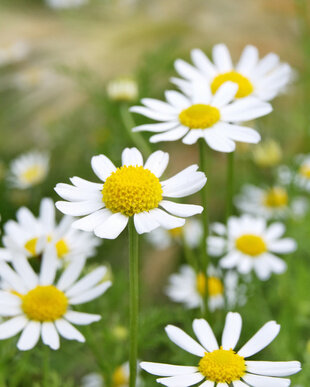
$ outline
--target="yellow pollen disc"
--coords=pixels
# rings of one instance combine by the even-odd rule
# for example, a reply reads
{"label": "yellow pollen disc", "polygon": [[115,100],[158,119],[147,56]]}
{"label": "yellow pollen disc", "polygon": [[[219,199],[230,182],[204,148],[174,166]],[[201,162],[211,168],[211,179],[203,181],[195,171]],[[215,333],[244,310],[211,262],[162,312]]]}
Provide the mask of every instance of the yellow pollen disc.
{"label": "yellow pollen disc", "polygon": [[206,292],[206,288],[207,282],[208,280],[208,292],[209,296],[214,296],[218,295],[223,294],[223,285],[221,281],[218,277],[212,276],[207,279],[206,275],[201,272],[197,274],[196,281],[196,288],[198,292],[201,296],[205,296]]}
{"label": "yellow pollen disc", "polygon": [[195,104],[184,110],[179,114],[179,119],[181,124],[191,129],[204,129],[212,127],[216,123],[220,120],[220,111],[215,107],[209,105],[201,104]]}
{"label": "yellow pollen disc", "polygon": [[303,176],[304,178],[309,179],[310,179],[310,165],[304,165],[300,167],[299,174]]}
{"label": "yellow pollen disc", "polygon": [[250,80],[239,73],[235,71],[231,71],[229,72],[220,74],[216,76],[213,80],[211,84],[211,90],[214,95],[221,85],[228,81],[230,81],[238,84],[239,87],[235,97],[238,98],[243,98],[249,96],[254,90],[254,88]]}
{"label": "yellow pollen disc", "polygon": [[244,358],[240,356],[235,352],[232,349],[228,350],[224,350],[221,346],[220,349],[214,351],[210,353],[206,353],[204,357],[200,360],[199,365],[199,369],[200,373],[204,375],[207,380],[213,381],[217,383],[230,383],[234,381],[240,380],[243,375],[244,377],[246,370],[246,366]]}
{"label": "yellow pollen disc", "polygon": [[25,295],[22,298],[22,309],[29,319],[42,322],[47,321],[54,321],[60,318],[66,313],[68,304],[68,300],[64,293],[52,285],[44,286],[39,285],[35,288],[31,290]]}
{"label": "yellow pollen disc", "polygon": [[125,374],[122,366],[119,366],[114,372],[112,376],[112,387],[120,387],[124,385],[128,384],[128,378]]}
{"label": "yellow pollen disc", "polygon": [[103,198],[106,208],[110,209],[114,214],[119,212],[127,216],[131,216],[135,214],[157,208],[159,203],[162,199],[162,195],[163,191],[159,180],[151,171],[140,166],[123,166],[119,168],[109,176],[104,184],[102,192]]}
{"label": "yellow pollen disc", "polygon": [[55,246],[57,252],[58,258],[62,258],[64,255],[68,254],[70,250],[67,243],[66,243],[64,239],[62,239],[58,241]]}
{"label": "yellow pollen disc", "polygon": [[267,251],[267,247],[265,242],[261,236],[250,234],[245,234],[236,239],[235,244],[237,249],[243,253],[247,255],[249,255],[253,257],[257,256]]}
{"label": "yellow pollen disc", "polygon": [[24,248],[33,256],[37,255],[36,254],[36,247],[38,239],[39,238],[35,238],[31,239],[25,243]]}
{"label": "yellow pollen disc", "polygon": [[286,190],[281,187],[272,187],[265,195],[263,201],[265,205],[265,206],[270,207],[277,207],[275,208],[287,206],[288,202],[288,195],[286,191]]}
{"label": "yellow pollen disc", "polygon": [[183,228],[182,227],[178,227],[176,228],[175,228],[168,230],[169,234],[173,237],[178,237],[182,235]]}
{"label": "yellow pollen disc", "polygon": [[37,183],[41,181],[44,175],[44,171],[40,165],[34,165],[30,167],[21,174],[21,179],[25,181],[27,183],[32,184]]}

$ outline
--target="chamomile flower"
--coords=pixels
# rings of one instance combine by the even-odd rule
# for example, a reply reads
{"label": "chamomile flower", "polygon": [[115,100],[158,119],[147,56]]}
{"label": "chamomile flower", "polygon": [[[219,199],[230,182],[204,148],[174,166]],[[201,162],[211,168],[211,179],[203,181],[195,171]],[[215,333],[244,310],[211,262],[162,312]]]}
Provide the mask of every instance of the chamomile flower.
{"label": "chamomile flower", "polygon": [[203,207],[196,205],[176,203],[165,199],[173,197],[180,198],[194,193],[200,190],[206,183],[206,178],[203,172],[197,172],[198,166],[193,164],[168,180],[160,181],[159,179],[166,168],[169,160],[169,154],[159,151],[152,153],[144,164],[141,153],[135,148],[126,148],[122,154],[122,166],[118,168],[104,155],[94,156],[91,162],[94,171],[102,183],[93,183],[77,177],[70,178],[73,186],[66,184],[57,184],[55,189],[58,194],[68,201],[58,201],[55,206],[63,213],[74,216],[83,216],[82,218],[74,222],[72,226],[78,229],[86,231],[92,231],[100,238],[114,239],[123,231],[132,216],[135,227],[139,234],[152,231],[160,226],[167,229],[171,229],[184,226],[185,220],[181,217],[188,217],[202,212]]}
{"label": "chamomile flower", "polygon": [[250,97],[237,101],[233,101],[238,88],[237,83],[226,82],[212,95],[211,90],[209,86],[196,83],[194,86],[194,92],[191,97],[187,97],[176,91],[167,91],[165,94],[167,102],[163,102],[158,100],[147,98],[142,99],[142,103],[146,106],[134,106],[129,110],[160,122],[155,124],[146,124],[133,128],[133,131],[148,131],[157,133],[150,138],[150,142],[169,141],[173,141],[183,138],[182,142],[189,145],[195,143],[200,138],[204,138],[209,147],[217,151],[224,152],[231,152],[235,150],[235,141],[257,144],[260,140],[260,134],[253,129],[240,125],[241,122],[248,121],[266,115],[272,111],[271,105],[256,98]]}
{"label": "chamomile flower", "polygon": [[140,364],[141,368],[154,375],[162,376],[156,382],[171,387],[186,387],[198,384],[202,387],[226,387],[230,385],[234,387],[252,386],[257,387],[267,386],[282,387],[290,385],[290,380],[281,377],[293,375],[301,370],[300,362],[296,361],[275,362],[246,360],[259,352],[270,344],[280,332],[280,326],[274,321],[269,321],[245,344],[237,352],[235,349],[241,333],[242,321],[241,314],[228,312],[222,336],[222,343],[220,347],[211,328],[206,320],[202,319],[193,320],[193,330],[197,338],[198,342],[191,337],[178,327],[170,325],[166,326],[166,332],[170,340],[182,349],[198,357],[199,359],[198,365],[190,366],[182,366],[158,363],[144,362]]}
{"label": "chamomile flower", "polygon": [[264,218],[259,218],[246,215],[239,217],[231,216],[228,221],[227,227],[218,225],[215,232],[221,236],[212,236],[207,239],[210,247],[209,252],[213,255],[220,255],[224,254],[220,261],[220,267],[227,269],[236,268],[239,273],[243,274],[247,274],[254,270],[258,277],[262,280],[268,280],[272,273],[281,274],[286,270],[286,263],[274,254],[286,254],[294,252],[298,246],[293,238],[281,238],[285,231],[285,226],[281,223],[275,222],[268,226]]}
{"label": "chamomile flower", "polygon": [[0,67],[8,65],[17,63],[22,61],[26,58],[29,53],[29,47],[27,43],[23,41],[16,41],[5,45],[0,45]]}
{"label": "chamomile flower", "polygon": [[277,142],[271,139],[267,139],[263,141],[254,148],[252,154],[253,160],[256,165],[263,168],[276,166],[281,162],[283,155],[281,147]]}
{"label": "chamomile flower", "polygon": [[16,347],[20,350],[29,350],[33,348],[41,337],[44,344],[55,350],[59,348],[60,344],[59,335],[66,339],[84,342],[86,338],[71,324],[86,325],[101,319],[100,315],[76,312],[71,307],[88,302],[102,295],[111,285],[110,281],[102,282],[106,269],[103,265],[79,280],[78,279],[84,266],[84,260],[80,259],[72,262],[61,275],[59,279],[55,281],[57,265],[56,251],[53,245],[49,245],[43,255],[40,274],[36,274],[25,257],[16,255],[13,259],[14,270],[5,262],[0,262],[0,272],[5,284],[2,288],[1,292],[0,315],[10,318],[0,325],[0,340],[6,339],[14,336],[22,331]]}
{"label": "chamomile flower", "polygon": [[110,99],[116,101],[125,102],[129,102],[137,100],[138,95],[138,86],[137,82],[133,79],[128,77],[120,77],[110,81],[107,86],[107,93]]}
{"label": "chamomile flower", "polygon": [[88,3],[88,0],[45,0],[47,5],[51,8],[56,9],[65,9],[76,8],[84,5]]}
{"label": "chamomile flower", "polygon": [[297,186],[305,191],[310,192],[310,154],[306,155],[299,155],[298,160],[298,162],[299,166],[294,178],[294,181]]}
{"label": "chamomile flower", "polygon": [[10,174],[8,179],[12,186],[21,189],[26,189],[41,183],[46,177],[48,172],[49,166],[49,156],[45,153],[35,151],[23,154],[17,158],[11,163],[10,170]]}
{"label": "chamomile flower", "polygon": [[180,59],[176,60],[175,65],[176,70],[184,79],[172,78],[172,82],[179,86],[187,95],[193,95],[193,82],[200,82],[210,86],[214,95],[225,82],[230,81],[236,83],[238,87],[235,97],[239,99],[251,96],[266,101],[271,100],[284,90],[285,86],[293,79],[293,73],[291,67],[285,63],[280,63],[278,55],[271,53],[267,54],[264,58],[259,59],[259,53],[257,48],[251,45],[247,45],[242,52],[239,62],[234,66],[228,49],[225,44],[218,44],[214,46],[212,52],[213,64],[209,59],[201,50],[195,49],[191,51],[191,58],[195,66],[193,66]]}

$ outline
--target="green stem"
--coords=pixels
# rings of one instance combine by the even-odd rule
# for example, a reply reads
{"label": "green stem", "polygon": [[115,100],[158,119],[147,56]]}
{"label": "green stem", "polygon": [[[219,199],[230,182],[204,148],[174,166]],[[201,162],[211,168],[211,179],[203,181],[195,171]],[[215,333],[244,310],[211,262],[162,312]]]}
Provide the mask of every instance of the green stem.
{"label": "green stem", "polygon": [[196,257],[192,250],[187,243],[185,238],[183,233],[181,237],[182,239],[182,244],[184,248],[184,252],[185,258],[189,266],[191,266],[197,273],[198,269],[198,265],[199,266],[196,260]]}
{"label": "green stem", "polygon": [[152,151],[149,145],[142,136],[141,133],[137,132],[136,133],[132,132],[132,128],[136,126],[134,121],[130,112],[127,104],[121,104],[120,107],[120,114],[122,119],[128,135],[131,140],[136,146],[142,152],[144,157],[145,157],[149,156]]}
{"label": "green stem", "polygon": [[232,214],[233,206],[234,185],[234,152],[232,152],[227,154],[227,185],[226,206],[226,223],[228,219]]}
{"label": "green stem", "polygon": [[135,229],[134,224],[132,216],[129,221],[129,263],[130,285],[130,352],[129,356],[130,370],[130,382],[129,387],[136,387],[137,365],[138,339],[138,328],[139,298],[139,250],[138,235]]}
{"label": "green stem", "polygon": [[49,376],[50,364],[49,347],[45,345],[44,344],[43,349],[43,387],[49,387]]}
{"label": "green stem", "polygon": [[[207,187],[206,185],[200,190],[201,196],[201,203],[203,207],[202,217],[203,233],[201,243],[201,261],[200,265],[201,271],[205,274],[207,273],[208,263],[207,239],[209,232],[208,216],[207,209]],[[199,151],[200,167],[201,171],[206,172],[206,145],[204,139],[199,139]],[[205,292],[204,303],[205,313],[208,309],[208,285],[206,280],[206,287]]]}

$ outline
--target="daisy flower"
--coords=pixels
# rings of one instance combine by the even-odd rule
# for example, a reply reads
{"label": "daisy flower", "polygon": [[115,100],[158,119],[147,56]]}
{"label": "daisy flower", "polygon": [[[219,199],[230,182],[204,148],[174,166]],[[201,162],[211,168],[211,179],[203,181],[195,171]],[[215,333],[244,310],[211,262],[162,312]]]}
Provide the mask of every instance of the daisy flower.
{"label": "daisy flower", "polygon": [[272,273],[281,274],[286,270],[286,263],[274,254],[286,254],[294,252],[298,246],[293,238],[281,238],[285,231],[285,227],[282,223],[276,222],[267,226],[265,218],[259,218],[246,215],[240,217],[231,216],[226,226],[218,224],[214,231],[220,236],[212,236],[207,239],[210,246],[209,252],[213,255],[220,255],[225,254],[220,261],[220,266],[227,269],[236,268],[239,273],[243,274],[247,274],[254,270],[260,280],[268,280]]}
{"label": "daisy flower", "polygon": [[98,183],[93,183],[77,177],[70,178],[73,186],[66,184],[57,184],[55,189],[58,194],[67,201],[56,202],[56,207],[63,213],[74,216],[84,216],[79,220],[74,222],[73,227],[87,231],[92,231],[100,238],[114,239],[123,231],[132,216],[135,227],[139,234],[152,231],[160,226],[166,229],[171,229],[184,226],[185,220],[181,217],[188,217],[202,212],[203,208],[197,205],[176,203],[164,198],[180,198],[192,194],[200,190],[206,183],[205,173],[197,171],[198,165],[192,165],[167,180],[162,181],[158,180],[166,169],[169,159],[168,153],[158,151],[151,154],[144,165],[141,153],[135,148],[126,148],[122,154],[122,166],[118,168],[104,155],[94,156],[91,161],[92,167],[95,173],[102,182]]}
{"label": "daisy flower", "polygon": [[202,387],[226,387],[230,386],[237,387],[243,387],[247,386],[258,387],[266,386],[283,387],[290,385],[290,380],[281,377],[293,375],[301,370],[301,364],[297,361],[276,362],[247,360],[247,358],[259,352],[270,344],[280,332],[280,326],[274,321],[269,321],[245,344],[237,352],[235,349],[241,333],[242,321],[240,314],[229,312],[226,317],[221,346],[219,346],[211,327],[205,319],[194,319],[193,324],[193,330],[198,341],[194,340],[182,330],[176,326],[168,325],[165,330],[170,340],[182,349],[198,357],[199,359],[198,365],[190,366],[182,366],[158,363],[144,362],[140,364],[141,368],[154,375],[164,376],[156,380],[158,383],[171,387],[186,387],[198,384]]}
{"label": "daisy flower", "polygon": [[107,86],[107,93],[110,99],[116,101],[130,102],[136,100],[138,96],[138,86],[137,82],[133,79],[128,77],[119,77],[109,82]]}
{"label": "daisy flower", "polygon": [[264,168],[268,167],[272,167],[277,165],[281,162],[283,155],[282,149],[280,145],[275,141],[271,139],[267,139],[263,141],[254,148],[252,152],[253,162],[260,167]]}
{"label": "daisy flower", "polygon": [[11,317],[0,325],[0,339],[6,339],[14,336],[22,331],[16,347],[20,350],[29,350],[33,348],[41,337],[44,344],[55,350],[59,348],[60,344],[59,335],[66,339],[84,342],[86,338],[71,324],[86,325],[101,319],[99,315],[77,312],[73,310],[72,306],[82,304],[92,300],[103,294],[111,285],[110,281],[102,282],[107,269],[103,265],[79,280],[78,279],[84,267],[84,259],[74,260],[61,275],[59,279],[55,281],[57,265],[56,250],[51,244],[45,251],[43,257],[39,276],[34,272],[27,259],[21,256],[15,256],[13,260],[14,271],[6,262],[0,262],[0,272],[5,284],[2,286],[0,304],[0,316]]}
{"label": "daisy flower", "polygon": [[129,110],[160,122],[155,124],[146,124],[133,128],[133,132],[142,131],[148,131],[157,133],[150,138],[150,142],[169,141],[177,140],[183,138],[182,142],[189,145],[195,143],[200,138],[204,138],[209,147],[217,151],[224,152],[231,152],[235,150],[235,141],[257,144],[260,140],[260,134],[253,129],[240,125],[241,122],[248,121],[265,115],[271,112],[272,108],[270,104],[259,100],[257,98],[249,97],[242,100],[234,101],[233,100],[238,89],[237,83],[226,82],[212,95],[210,87],[206,84],[205,88],[200,82],[194,85],[194,92],[191,97],[187,97],[176,91],[166,91],[165,95],[167,102],[146,98],[142,99],[142,103],[146,106],[134,106]]}
{"label": "daisy flower", "polygon": [[180,59],[176,60],[175,65],[175,70],[185,79],[172,78],[172,82],[179,86],[183,92],[189,95],[193,95],[193,82],[197,82],[209,84],[214,95],[225,82],[230,81],[236,83],[238,87],[235,97],[239,99],[251,96],[264,101],[270,101],[283,91],[285,87],[293,78],[293,72],[290,66],[286,63],[280,63],[279,57],[275,53],[270,53],[260,60],[257,48],[251,45],[245,47],[237,64],[233,65],[229,50],[225,44],[218,44],[213,47],[212,54],[213,64],[209,59],[201,50],[195,49],[191,51],[191,56],[194,66]]}
{"label": "daisy flower", "polygon": [[23,154],[14,160],[13,161],[10,166],[10,174],[8,178],[12,186],[21,189],[25,189],[36,185],[42,182],[46,177],[48,172],[49,166],[49,156],[45,153],[34,151],[27,153]]}
{"label": "daisy flower", "polygon": [[295,184],[300,188],[308,192],[310,192],[310,154],[306,155],[301,155],[297,158],[299,163],[299,166],[296,174],[294,180]]}

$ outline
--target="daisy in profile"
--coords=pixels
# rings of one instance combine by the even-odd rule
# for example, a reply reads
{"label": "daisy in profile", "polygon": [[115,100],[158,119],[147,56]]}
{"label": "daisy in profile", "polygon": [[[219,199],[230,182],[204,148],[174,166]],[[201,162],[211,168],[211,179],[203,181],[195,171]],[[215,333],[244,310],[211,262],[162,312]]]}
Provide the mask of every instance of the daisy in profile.
{"label": "daisy in profile", "polygon": [[269,321],[247,342],[237,351],[235,350],[241,333],[242,321],[240,314],[230,312],[227,314],[220,347],[211,328],[207,321],[203,319],[194,319],[193,324],[193,330],[198,341],[193,339],[178,327],[170,325],[166,326],[166,332],[170,340],[182,349],[200,358],[197,366],[196,360],[194,366],[182,366],[158,363],[144,362],[140,364],[141,368],[154,375],[162,376],[155,381],[161,384],[171,387],[186,387],[198,384],[202,387],[226,387],[230,386],[237,387],[251,386],[256,387],[282,387],[290,385],[290,380],[281,377],[293,375],[301,370],[301,364],[297,361],[290,361],[278,362],[246,360],[259,352],[270,344],[277,336],[281,327],[274,321]]}
{"label": "daisy in profile", "polygon": [[103,265],[82,278],[78,279],[84,267],[84,259],[75,260],[71,263],[56,282],[57,257],[54,245],[49,245],[49,248],[45,250],[39,276],[34,272],[27,259],[22,256],[15,256],[13,262],[14,270],[5,262],[0,262],[0,272],[3,279],[1,292],[0,315],[10,319],[0,324],[0,340],[6,339],[14,336],[21,332],[17,345],[19,350],[30,350],[37,344],[40,336],[44,344],[55,350],[59,348],[60,344],[59,335],[66,339],[84,342],[86,338],[71,324],[86,325],[101,319],[99,315],[77,312],[73,310],[72,306],[88,302],[102,295],[111,285],[110,281],[102,282],[107,270]]}
{"label": "daisy in profile", "polygon": [[35,151],[23,154],[14,160],[12,162],[10,166],[10,174],[8,179],[12,186],[21,189],[26,189],[39,184],[44,181],[47,175],[49,167],[49,157],[46,153]]}
{"label": "daisy in profile", "polygon": [[124,102],[128,102],[135,101],[138,96],[138,86],[137,82],[133,79],[129,77],[120,77],[110,81],[107,86],[107,93],[110,99],[115,101]]}
{"label": "daisy in profile", "polygon": [[277,54],[271,53],[260,59],[258,49],[251,45],[247,45],[242,52],[239,62],[234,66],[228,49],[225,44],[216,44],[212,50],[212,55],[213,63],[200,49],[195,49],[191,51],[191,56],[194,66],[180,59],[176,60],[175,65],[175,70],[185,79],[172,78],[172,82],[179,86],[187,95],[193,95],[193,83],[198,81],[203,84],[210,85],[212,94],[215,94],[221,86],[228,81],[234,82],[239,86],[235,97],[239,99],[251,96],[266,101],[270,101],[283,91],[288,84],[293,78],[293,72],[290,66],[286,63],[281,63]]}
{"label": "daisy in profile", "polygon": [[259,100],[257,98],[249,97],[242,100],[233,101],[238,89],[238,84],[231,82],[227,82],[220,86],[214,95],[213,95],[209,86],[198,83],[193,84],[194,90],[192,97],[187,97],[176,91],[166,91],[165,95],[167,102],[163,102],[158,100],[147,98],[142,99],[143,106],[134,106],[129,110],[160,122],[155,124],[146,124],[133,128],[133,132],[142,131],[148,131],[157,133],[150,138],[150,142],[173,141],[183,138],[182,142],[189,145],[195,143],[200,138],[204,138],[209,147],[217,151],[224,152],[230,152],[234,151],[236,146],[234,141],[238,141],[246,143],[257,143],[261,140],[259,133],[248,127],[239,124],[265,115],[271,112],[272,108],[270,104]]}
{"label": "daisy in profile", "polygon": [[74,216],[83,216],[71,225],[79,230],[92,231],[100,238],[114,239],[123,231],[131,217],[133,217],[135,228],[139,234],[149,232],[161,226],[166,229],[171,229],[184,226],[185,221],[182,217],[188,217],[202,212],[203,208],[197,205],[176,203],[165,198],[180,198],[194,193],[200,190],[206,183],[205,173],[197,171],[198,165],[192,165],[167,180],[161,181],[159,179],[166,168],[169,160],[169,154],[159,151],[152,153],[144,164],[141,153],[135,148],[126,148],[122,154],[122,166],[118,168],[104,155],[94,156],[91,161],[92,167],[95,173],[101,181],[100,183],[93,183],[77,177],[70,178],[73,185],[58,183],[55,189],[58,194],[67,201],[58,201],[55,206],[63,213]]}
{"label": "daisy in profile", "polygon": [[243,215],[240,217],[231,216],[228,221],[227,226],[222,225],[218,225],[215,231],[219,236],[212,236],[208,238],[209,247],[209,253],[213,255],[224,255],[220,260],[220,267],[227,269],[236,268],[240,274],[249,274],[253,269],[260,280],[268,280],[272,273],[281,274],[286,270],[286,263],[274,254],[288,254],[294,252],[297,247],[296,241],[291,238],[282,238],[285,231],[285,227],[282,223],[276,222],[268,226],[264,218],[253,217],[249,215]]}

